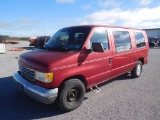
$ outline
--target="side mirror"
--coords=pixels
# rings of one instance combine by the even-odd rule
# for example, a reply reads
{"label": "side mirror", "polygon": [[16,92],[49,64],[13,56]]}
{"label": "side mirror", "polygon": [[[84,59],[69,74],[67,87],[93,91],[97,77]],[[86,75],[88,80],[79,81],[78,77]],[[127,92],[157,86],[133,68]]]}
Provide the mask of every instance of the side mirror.
{"label": "side mirror", "polygon": [[104,49],[102,44],[100,43],[92,43],[92,48],[94,52],[104,52]]}

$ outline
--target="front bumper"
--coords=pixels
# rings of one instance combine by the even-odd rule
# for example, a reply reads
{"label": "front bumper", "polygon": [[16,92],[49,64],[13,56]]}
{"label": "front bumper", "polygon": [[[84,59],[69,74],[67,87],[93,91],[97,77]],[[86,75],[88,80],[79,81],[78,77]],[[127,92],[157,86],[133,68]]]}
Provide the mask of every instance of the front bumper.
{"label": "front bumper", "polygon": [[58,92],[58,88],[51,89],[47,89],[40,86],[34,84],[26,80],[22,77],[20,75],[17,71],[16,73],[14,73],[13,77],[19,89],[29,96],[45,104],[49,104],[53,103],[56,99]]}

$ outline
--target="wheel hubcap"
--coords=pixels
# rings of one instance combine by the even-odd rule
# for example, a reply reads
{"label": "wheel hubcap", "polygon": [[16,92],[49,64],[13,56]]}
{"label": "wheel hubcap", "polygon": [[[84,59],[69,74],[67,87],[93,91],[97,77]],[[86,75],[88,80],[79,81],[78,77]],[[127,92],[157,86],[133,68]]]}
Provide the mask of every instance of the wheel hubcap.
{"label": "wheel hubcap", "polygon": [[141,71],[141,66],[142,65],[138,64],[137,69],[137,75],[140,75]]}
{"label": "wheel hubcap", "polygon": [[77,90],[75,89],[71,89],[68,93],[67,98],[68,102],[72,104],[74,104],[77,100]]}

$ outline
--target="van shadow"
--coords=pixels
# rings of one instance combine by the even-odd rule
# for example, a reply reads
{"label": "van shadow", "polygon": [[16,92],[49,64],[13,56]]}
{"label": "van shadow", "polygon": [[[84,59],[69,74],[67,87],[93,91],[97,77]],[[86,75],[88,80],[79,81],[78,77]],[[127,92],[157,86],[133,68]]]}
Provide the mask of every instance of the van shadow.
{"label": "van shadow", "polygon": [[17,87],[15,81],[14,83],[13,79],[11,75],[10,77],[0,78],[0,96],[1,100],[0,107],[0,119],[18,119],[22,119],[22,118],[27,120],[30,119],[37,119],[47,117],[56,116],[61,114],[65,114],[54,104],[46,105],[35,100],[31,98],[19,91]]}
{"label": "van shadow", "polygon": [[[0,119],[21,119],[23,118],[24,120],[33,119],[37,119],[56,116],[63,114],[65,114],[65,112],[63,112],[57,107],[55,103],[54,104],[46,105],[35,100],[29,97],[23,93],[19,91],[14,81],[12,76],[8,77],[0,78],[0,96],[1,100],[0,109]],[[125,74],[120,76],[105,82],[97,86],[101,87],[114,81],[121,80],[131,80],[133,79],[129,74]],[[88,92],[91,90],[89,89],[86,91]],[[88,99],[86,96],[84,100]]]}
{"label": "van shadow", "polygon": [[[122,81],[127,80],[125,81],[129,80],[133,80],[135,78],[131,77],[131,74],[130,73],[126,73],[124,74],[123,74],[119,76],[112,79],[106,81],[98,85],[98,87],[102,87],[115,81]],[[90,92],[92,90],[89,89],[85,92]]]}
{"label": "van shadow", "polygon": [[113,82],[116,81],[122,81],[127,80],[125,81],[129,80],[133,80],[135,78],[131,77],[131,74],[130,73],[126,73],[124,74],[123,74],[119,76],[105,82],[99,85],[100,87]]}

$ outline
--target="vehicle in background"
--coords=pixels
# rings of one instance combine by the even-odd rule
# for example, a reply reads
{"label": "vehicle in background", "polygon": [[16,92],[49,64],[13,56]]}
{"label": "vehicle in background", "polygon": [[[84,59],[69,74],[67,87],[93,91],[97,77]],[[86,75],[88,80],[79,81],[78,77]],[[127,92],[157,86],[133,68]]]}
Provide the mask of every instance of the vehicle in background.
{"label": "vehicle in background", "polygon": [[82,26],[76,26],[68,27],[61,29],[53,35],[53,37],[45,44],[43,48],[21,54],[18,61],[19,66],[19,70],[13,76],[20,90],[31,97],[41,102],[46,104],[50,104],[56,101],[59,108],[65,111],[70,111],[75,109],[80,106],[83,100],[85,95],[86,89],[90,89],[97,94],[100,90],[97,85],[111,79],[123,74],[130,72],[132,77],[139,77],[141,74],[143,65],[148,63],[148,39],[146,34],[144,30],[128,28],[112,26],[92,25],[84,25]]}
{"label": "vehicle in background", "polygon": [[29,41],[30,42],[29,46],[34,46],[36,48],[42,48],[47,41],[52,37],[48,36],[39,36],[37,37],[31,37]]}
{"label": "vehicle in background", "polygon": [[158,47],[159,46],[159,42],[158,37],[150,37],[148,38],[149,42],[149,47]]}

